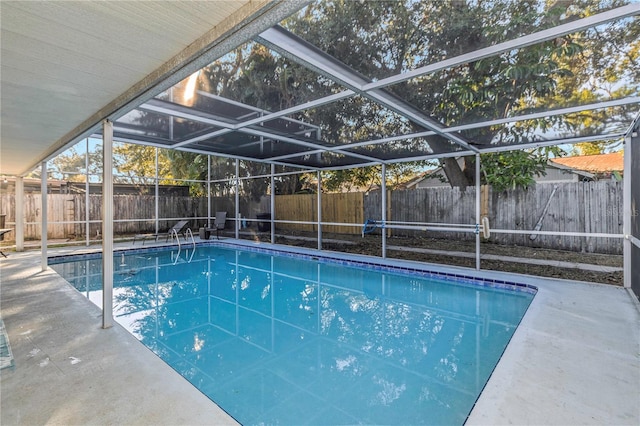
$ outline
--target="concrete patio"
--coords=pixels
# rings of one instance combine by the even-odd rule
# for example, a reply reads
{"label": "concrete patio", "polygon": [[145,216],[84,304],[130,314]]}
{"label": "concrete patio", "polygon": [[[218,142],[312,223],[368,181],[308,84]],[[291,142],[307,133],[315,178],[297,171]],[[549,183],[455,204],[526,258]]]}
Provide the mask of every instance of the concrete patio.
{"label": "concrete patio", "polygon": [[[203,424],[235,424],[234,420],[158,358],[119,325],[107,330],[101,329],[101,311],[51,270],[41,271],[40,251],[10,253],[8,258],[0,260],[2,317],[9,335],[16,367],[1,370],[1,423],[5,425],[64,424]],[[506,278],[536,285],[539,291],[466,423],[470,425],[488,424],[640,424],[640,308],[637,300],[627,289],[603,285],[552,280],[482,271],[480,275]],[[77,247],[49,249],[49,255],[87,251]],[[120,243],[117,247],[126,247],[131,243]],[[432,269],[445,269],[435,264]]]}

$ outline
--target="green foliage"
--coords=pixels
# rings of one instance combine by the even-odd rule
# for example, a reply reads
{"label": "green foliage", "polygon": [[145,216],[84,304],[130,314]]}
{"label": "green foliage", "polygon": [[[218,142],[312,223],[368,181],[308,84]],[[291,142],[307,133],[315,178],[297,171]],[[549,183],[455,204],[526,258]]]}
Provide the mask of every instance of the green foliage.
{"label": "green foliage", "polygon": [[[547,109],[579,105],[609,99],[640,95],[640,27],[637,16],[453,67],[385,88],[438,122],[450,126],[506,118]],[[380,1],[323,0],[311,4],[285,21],[283,26],[373,81],[512,39],[628,3],[624,0],[584,0],[552,1],[540,0],[418,1],[412,0]],[[198,78],[198,89],[269,111],[276,111],[344,90],[343,86],[252,41],[243,45],[203,69]],[[320,126],[323,143],[335,146],[416,132],[424,128],[357,94],[336,103],[301,111],[288,117]],[[619,107],[464,130],[459,133],[477,146],[498,145],[508,146],[540,139],[540,135],[583,136],[609,129],[621,117],[637,113],[633,107]],[[529,185],[547,162],[548,149],[483,155],[483,181],[501,188]],[[351,149],[370,158],[422,157],[449,150],[450,144],[441,137],[426,137]],[[173,151],[159,155],[160,174],[171,179],[206,180],[207,173],[205,155]],[[324,190],[371,187],[380,184],[380,166],[322,172]],[[118,152],[118,169],[132,182],[136,176],[150,176],[155,159],[148,148],[123,146]],[[167,133],[196,134],[203,125],[152,114],[143,114],[139,121]],[[228,194],[234,192],[235,161],[222,158],[213,160],[211,177],[223,181],[214,185],[213,193]],[[277,178],[275,193],[292,193],[313,189],[314,175],[291,175]],[[422,163],[388,165],[388,186],[395,187],[424,167]],[[267,178],[242,180],[241,195],[256,198],[269,192]],[[240,176],[270,174],[263,163],[240,161]],[[465,185],[473,184],[473,157],[459,173]],[[192,194],[203,194],[204,184],[190,183]],[[194,106],[206,109],[209,99],[195,97]],[[318,155],[329,166],[339,154]],[[230,144],[239,135],[228,133]]]}
{"label": "green foliage", "polygon": [[[328,0],[314,2],[284,22],[285,27],[373,81],[544,29],[563,22],[590,15],[626,2],[620,1],[579,0],[552,2],[538,0],[454,1],[367,1]],[[391,86],[387,89],[446,126],[510,117],[516,115],[638,93],[639,26],[629,19],[460,65]],[[204,69],[200,87],[222,96],[270,111],[279,110],[343,90],[340,85],[277,54],[257,43],[251,41]],[[361,96],[354,96],[341,102],[300,112],[290,117],[321,126],[323,142],[337,145],[420,131],[421,127]],[[540,133],[564,131],[567,136],[583,136],[593,129],[602,130],[611,122],[611,117],[624,112],[610,110],[524,121],[507,126],[493,126],[461,131],[466,140],[479,145],[500,143],[506,145],[532,140]],[[492,155],[484,168],[486,180],[527,186],[539,170],[542,159],[528,153]],[[361,154],[386,158],[403,155],[427,154],[449,144],[441,138],[432,137],[385,144],[360,150]],[[324,189],[331,190],[379,185],[379,167],[323,172]],[[395,166],[388,167],[391,185],[396,185],[419,168]],[[279,179],[277,191],[296,191],[302,189],[297,176]],[[256,181],[244,189],[255,196],[265,191],[265,184]],[[473,184],[474,174],[467,160],[466,184]],[[510,166],[502,162],[510,159],[516,163]],[[507,179],[505,172],[519,173]],[[322,155],[329,163],[332,156]]]}
{"label": "green foliage", "polygon": [[[322,173],[322,184],[324,192],[355,191],[368,191],[381,185],[381,166],[371,166],[354,169],[331,171],[326,171]],[[409,181],[428,166],[432,166],[433,162],[423,161],[415,161],[417,162],[396,163],[388,165],[386,169],[386,186],[390,191]]]}
{"label": "green foliage", "polygon": [[[122,183],[142,184],[147,182],[148,178],[155,178],[155,168],[156,148],[148,146],[123,143],[116,143],[113,148],[114,156],[114,166],[118,172],[118,176],[113,178]],[[165,151],[158,155],[158,176],[171,177],[167,159]]]}
{"label": "green foliage", "polygon": [[[81,141],[47,162],[48,178],[53,179],[57,179],[72,182],[85,182],[88,172],[90,181],[98,181],[102,173],[102,145],[98,144],[89,150],[89,171],[86,167],[86,140]],[[38,168],[26,176],[32,178],[40,178],[42,171]]]}
{"label": "green foliage", "polygon": [[[394,93],[445,125],[452,125],[503,118],[537,111],[541,109],[568,106],[638,93],[639,26],[627,20],[592,30],[569,35],[416,78],[390,87]],[[589,15],[625,3],[614,0],[609,6],[594,0],[579,0],[567,2],[525,1],[462,2],[458,1],[418,2],[368,2],[332,1],[316,2],[287,22],[287,27],[366,76],[378,79],[530,33],[570,20]],[[369,139],[418,130],[417,126],[368,105],[364,98],[355,97],[336,108],[324,108],[310,116],[323,124],[323,135],[332,142],[363,140],[368,138],[358,133],[364,129]],[[603,129],[621,114],[634,113],[627,108],[524,121],[508,126],[493,126],[460,132],[471,142],[480,145],[492,143],[512,144],[534,139],[540,132],[565,130],[567,137],[584,135]],[[495,181],[525,186],[531,182],[544,159],[522,153],[491,156],[516,162],[511,166],[490,159],[484,171],[487,176],[495,175]],[[360,185],[375,181],[376,173],[353,170],[332,173],[331,186]],[[424,145],[407,143],[409,151],[424,151]],[[466,167],[467,185],[473,184],[474,173]],[[432,138],[426,142],[436,148],[440,142]],[[519,174],[505,178],[507,172]],[[380,119],[383,114],[392,119]]]}
{"label": "green foliage", "polygon": [[612,141],[602,141],[598,142],[579,143],[574,145],[571,152],[574,155],[592,155],[603,154],[609,150],[612,146]]}
{"label": "green foliage", "polygon": [[206,183],[208,176],[207,167],[208,169],[208,156],[203,154],[194,153],[174,150],[168,150],[167,155],[171,172],[174,179],[197,181],[188,183],[190,188],[190,195],[195,196],[206,196]]}
{"label": "green foliage", "polygon": [[[561,149],[557,147],[551,148],[540,148],[533,150],[521,150],[487,154],[481,154],[481,183],[490,185],[497,191],[503,191],[509,189],[514,189],[518,187],[527,188],[535,183],[535,177],[546,175],[546,166],[550,156],[559,156],[565,153]],[[472,163],[475,163],[475,158],[472,157]]]}
{"label": "green foliage", "polygon": [[48,164],[48,168],[54,170],[52,177],[71,182],[86,182],[86,155],[78,153],[76,145],[67,150],[62,154],[51,160]]}

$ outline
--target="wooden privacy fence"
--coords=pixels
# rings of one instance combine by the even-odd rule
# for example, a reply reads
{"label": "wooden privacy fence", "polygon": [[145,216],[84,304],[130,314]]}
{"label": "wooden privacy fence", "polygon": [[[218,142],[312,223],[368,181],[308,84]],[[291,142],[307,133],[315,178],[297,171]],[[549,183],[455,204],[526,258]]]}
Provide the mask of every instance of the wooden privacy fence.
{"label": "wooden privacy fence", "polygon": [[[605,181],[590,182],[576,182],[553,184],[540,184],[526,190],[493,191],[491,187],[482,187],[481,216],[489,218],[490,228],[497,230],[533,231],[539,223],[539,231],[621,234],[623,222],[623,182]],[[390,220],[401,221],[475,224],[475,189],[428,188],[416,190],[394,191],[390,198],[391,209]],[[492,232],[489,241],[504,244],[576,251],[622,254],[622,238],[612,238],[516,234]],[[475,238],[474,233],[394,230],[392,234],[405,236],[424,235],[432,237],[469,240]],[[381,218],[380,212],[372,218]]]}
{"label": "wooden privacy fence", "polygon": [[[483,186],[481,208],[482,216],[488,217],[492,229],[532,231],[539,222],[541,231],[621,234],[623,219],[623,183],[610,181],[539,184],[527,190],[519,189],[501,192]],[[412,190],[390,191],[387,204],[387,219],[391,221],[461,224],[475,224],[475,188],[429,188]],[[381,192],[367,193],[322,194],[322,222],[360,224],[356,226],[323,225],[323,232],[360,235],[364,221],[368,219],[381,220]],[[606,238],[536,235],[527,233],[520,235],[493,232],[489,240],[496,243],[600,253],[622,253],[622,240],[618,238]],[[86,201],[84,195],[64,194],[48,194],[48,239],[82,238],[85,234]],[[155,232],[155,197],[143,195],[116,195],[114,199],[114,219],[126,221],[114,223],[114,232],[119,235],[151,232]],[[178,218],[193,218],[190,225],[194,230],[206,223],[207,199],[181,196],[161,196],[158,200],[160,230],[168,229]],[[317,194],[275,196],[275,220],[317,222]],[[25,239],[40,239],[41,199],[39,194],[24,194]],[[390,233],[399,236],[424,236],[462,240],[472,240],[476,236],[470,232],[446,232],[394,229]],[[270,197],[266,196],[257,201],[240,196],[240,211],[243,217],[255,220],[259,213],[269,212]],[[89,208],[90,228],[90,236],[94,237],[101,228],[101,195],[91,195]],[[0,214],[5,214],[6,227],[12,227],[15,222],[15,198],[13,194],[1,194],[0,199]],[[233,197],[211,197],[211,212],[227,211],[229,219],[235,217],[235,202]],[[316,224],[277,223],[277,230],[317,231]],[[15,240],[15,233],[5,234],[5,240]]]}
{"label": "wooden privacy fence", "polygon": [[[71,239],[84,237],[86,233],[85,221],[86,217],[86,197],[81,194],[47,194],[47,218],[48,224],[47,237],[51,239]],[[130,234],[155,232],[155,197],[143,195],[117,195],[113,197],[114,207],[114,220],[124,220],[114,223],[114,234]],[[161,231],[170,228],[178,218],[194,218],[190,226],[194,228],[206,222],[195,218],[207,216],[207,199],[179,196],[158,197],[159,225]],[[41,194],[24,194],[24,228],[25,240],[39,239],[42,217]],[[89,206],[90,236],[95,238],[101,231],[102,195],[90,195]],[[5,219],[7,226],[15,223],[15,195],[3,193],[0,197],[0,212],[6,215]],[[10,233],[4,236],[7,241],[15,241],[15,233]]]}
{"label": "wooden privacy fence", "polygon": [[[349,223],[362,224],[364,220],[364,193],[338,193],[334,194],[322,194],[322,222],[335,223]],[[283,195],[275,197],[275,214],[277,220],[304,221],[317,222],[317,194],[302,194],[300,195]],[[361,232],[362,226],[322,225],[322,232],[352,234],[357,234]],[[285,230],[316,231],[318,227],[314,224],[300,224],[278,223],[276,228]]]}
{"label": "wooden privacy fence", "polygon": [[[540,231],[621,234],[623,221],[623,182],[605,181],[592,182],[576,182],[553,184],[540,184],[528,189],[518,189],[501,192],[485,186],[481,194],[481,216],[489,219],[491,229],[533,231],[540,222]],[[387,220],[399,222],[462,224],[476,224],[476,198],[473,186],[465,189],[445,187],[409,190],[390,191],[387,200]],[[529,233],[521,234],[509,234],[493,232],[489,241],[504,244],[590,252],[622,254],[622,239],[614,238],[534,235]],[[381,192],[367,193],[323,194],[323,222],[361,223],[368,219],[381,220]],[[317,221],[316,195],[276,196],[276,219],[308,221]],[[460,240],[475,240],[474,232],[450,232],[392,229],[390,234],[398,236],[424,236]],[[341,233],[360,234],[363,227],[323,226],[323,231]],[[316,229],[314,225],[278,224],[278,229],[312,231]]]}

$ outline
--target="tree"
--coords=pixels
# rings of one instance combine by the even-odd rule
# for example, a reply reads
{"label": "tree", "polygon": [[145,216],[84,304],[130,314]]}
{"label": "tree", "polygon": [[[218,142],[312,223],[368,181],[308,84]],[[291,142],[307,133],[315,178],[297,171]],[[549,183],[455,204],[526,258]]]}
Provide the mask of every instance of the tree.
{"label": "tree", "polygon": [[[118,175],[114,176],[114,180],[121,183],[140,184],[149,184],[151,179],[156,176],[156,148],[154,147],[124,143],[116,143],[113,148],[114,156],[114,166],[118,171]],[[158,172],[159,176],[166,176],[169,171],[167,155],[161,151],[158,156]]]}
{"label": "tree", "polygon": [[58,176],[60,180],[70,181],[71,182],[82,182],[86,181],[86,154],[81,154],[77,152],[77,145],[68,149],[50,161],[51,166],[49,168],[54,170],[53,174]]}
{"label": "tree", "polygon": [[[69,148],[49,161],[47,163],[49,178],[53,178],[63,180],[70,182],[86,182],[88,172],[90,181],[96,181],[98,176],[102,175],[102,145],[95,140],[90,139],[89,158],[89,171],[86,167],[86,149],[86,141],[84,140]],[[41,169],[36,169],[26,177],[35,178],[40,178],[41,174]]]}
{"label": "tree", "polygon": [[[629,19],[444,70],[436,74],[423,76],[391,87],[393,92],[444,124],[451,125],[509,117],[534,111],[638,93],[639,28]],[[476,49],[544,29],[563,22],[590,15],[602,10],[601,2],[593,0],[544,2],[530,0],[526,1],[426,2],[365,2],[331,1],[315,3],[287,22],[287,26],[320,48],[372,79],[378,79]],[[564,131],[568,135],[581,136],[598,124],[606,127],[611,111],[596,111],[592,113],[519,122],[510,126],[494,126],[463,131],[461,135],[474,144],[511,144],[534,139],[541,134]],[[320,119],[334,140],[350,140],[348,131],[352,123],[366,127],[374,137],[378,135],[374,109],[364,107],[365,102],[360,97],[334,111],[326,107]],[[452,184],[461,186],[473,184],[473,158],[468,159],[461,170],[454,158],[441,160]],[[516,154],[496,154],[495,158],[487,157],[486,176],[505,174],[504,166],[490,171],[490,165],[497,165],[511,156],[519,163],[530,158],[533,163],[526,170],[539,170],[534,166],[548,154],[544,150],[533,157]],[[422,130],[413,124],[394,120],[390,130],[386,123],[382,132]],[[603,7],[619,6],[627,2],[613,0]],[[433,137],[428,143],[436,146],[444,141]]]}
{"label": "tree", "polygon": [[[524,35],[626,3],[622,0],[578,0],[374,1],[325,0],[313,3],[282,23],[288,29],[368,78],[377,80]],[[558,108],[640,93],[640,27],[630,18],[602,26],[450,68],[393,85],[386,89],[445,126],[450,126],[511,117],[550,108]],[[344,90],[342,86],[316,71],[304,67],[256,42],[249,42],[201,70],[197,83],[200,89],[267,111],[275,111]],[[423,127],[362,96],[356,95],[339,102],[298,112],[287,117],[317,125],[321,128],[322,142],[333,146],[423,131]],[[629,113],[632,108],[608,110],[516,122],[510,125],[496,125],[460,131],[460,136],[479,146],[496,145],[509,146],[559,135],[580,136],[612,125],[611,117]],[[353,149],[356,153],[374,158],[417,157],[447,152],[452,144],[440,135]],[[509,181],[508,170],[535,173],[550,151],[542,150],[525,155],[510,153],[484,155],[484,180]],[[378,172],[375,167],[324,172],[325,188],[374,184]],[[466,159],[463,168],[451,157],[440,160],[452,184],[458,186],[472,185],[475,177],[472,157]],[[177,121],[147,114],[144,120],[151,120],[160,134],[171,134],[179,124],[185,133],[199,131],[197,124]],[[299,174],[277,179],[279,190],[296,191],[302,188]],[[403,165],[389,165],[390,184],[401,181],[413,168]],[[319,155],[326,166],[342,166],[339,153],[324,153]],[[264,183],[255,181],[244,188],[254,197],[265,191]],[[241,162],[241,174],[246,175],[261,168],[249,162]],[[529,167],[503,167],[509,158],[521,165],[531,160]],[[196,107],[206,108],[208,100],[197,96],[193,101]],[[245,137],[231,132],[228,138]]]}
{"label": "tree", "polygon": [[114,146],[114,166],[118,171],[118,175],[114,177],[114,182],[144,185],[155,184],[156,169],[156,149],[157,151],[159,185],[189,185],[191,196],[206,196],[207,165],[208,165],[207,155],[174,150],[170,150],[135,144],[119,143]]}
{"label": "tree", "polygon": [[593,142],[579,143],[574,145],[571,153],[574,155],[594,155],[603,154],[608,151],[612,151],[620,145],[620,141],[614,141],[613,143],[610,141],[601,141],[599,142]]}
{"label": "tree", "polygon": [[[549,157],[552,155],[559,156],[561,149],[557,147],[548,147],[532,150],[521,150],[481,155],[481,183],[491,185],[495,191],[502,191],[519,187],[524,188],[531,186],[535,183],[534,177],[544,175]],[[496,173],[497,169],[502,172]],[[473,160],[475,164],[475,157]]]}

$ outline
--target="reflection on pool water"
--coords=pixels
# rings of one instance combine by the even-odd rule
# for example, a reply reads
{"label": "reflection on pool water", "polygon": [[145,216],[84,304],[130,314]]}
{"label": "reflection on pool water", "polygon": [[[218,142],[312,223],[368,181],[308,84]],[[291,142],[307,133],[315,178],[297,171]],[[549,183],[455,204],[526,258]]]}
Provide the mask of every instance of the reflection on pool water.
{"label": "reflection on pool water", "polygon": [[[116,253],[114,264],[114,313],[116,320],[172,367],[242,424],[463,424],[532,299],[532,291],[516,291],[400,273],[368,269],[328,262],[260,252],[201,246],[195,250]],[[101,307],[101,258],[53,264],[53,268],[92,301]]]}

